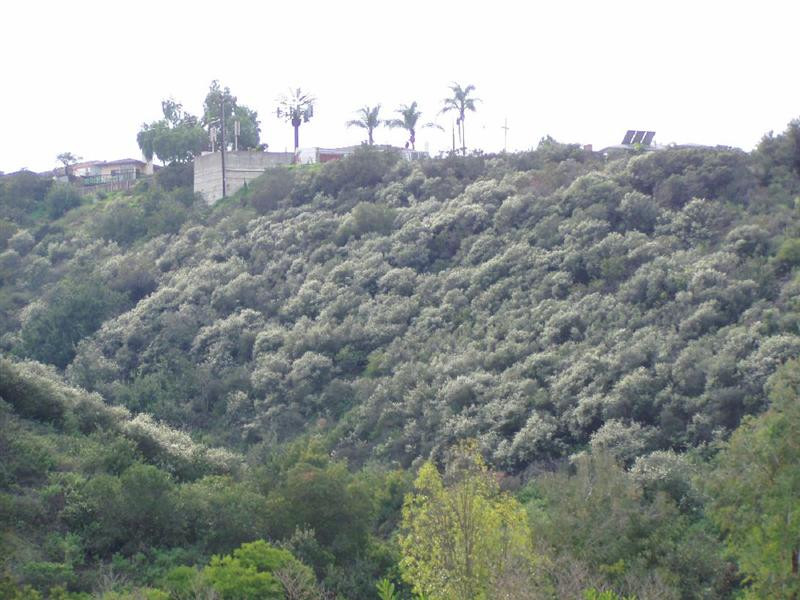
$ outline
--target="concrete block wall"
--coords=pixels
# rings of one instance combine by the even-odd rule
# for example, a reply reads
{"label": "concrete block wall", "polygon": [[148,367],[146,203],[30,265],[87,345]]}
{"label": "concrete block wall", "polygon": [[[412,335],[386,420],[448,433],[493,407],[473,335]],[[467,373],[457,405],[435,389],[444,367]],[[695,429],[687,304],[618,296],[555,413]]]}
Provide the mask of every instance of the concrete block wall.
{"label": "concrete block wall", "polygon": [[[258,177],[268,168],[280,165],[288,165],[293,163],[294,153],[261,152],[255,151],[238,151],[236,152],[227,152],[225,156],[226,168],[226,190],[228,195],[232,195],[246,184]],[[202,154],[194,159],[194,191],[202,196],[208,205],[212,205],[222,197],[222,179],[221,152]]]}

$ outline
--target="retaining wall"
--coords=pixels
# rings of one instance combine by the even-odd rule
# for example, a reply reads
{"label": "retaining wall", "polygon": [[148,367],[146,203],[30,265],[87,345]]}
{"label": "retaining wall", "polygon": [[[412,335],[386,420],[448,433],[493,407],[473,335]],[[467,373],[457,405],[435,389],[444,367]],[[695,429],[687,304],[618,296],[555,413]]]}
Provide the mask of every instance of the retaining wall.
{"label": "retaining wall", "polygon": [[[267,169],[274,166],[292,164],[294,157],[293,153],[264,152],[254,151],[232,151],[225,154],[226,188],[227,195],[232,195],[246,184],[259,176]],[[222,197],[222,178],[221,155],[220,151],[201,155],[194,160],[194,191],[200,194],[210,206]]]}

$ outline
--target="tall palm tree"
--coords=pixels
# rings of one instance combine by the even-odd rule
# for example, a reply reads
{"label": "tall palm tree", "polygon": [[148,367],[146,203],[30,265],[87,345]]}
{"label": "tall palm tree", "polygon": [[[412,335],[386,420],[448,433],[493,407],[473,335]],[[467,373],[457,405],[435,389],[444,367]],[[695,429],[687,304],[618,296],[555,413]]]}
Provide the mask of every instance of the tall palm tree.
{"label": "tall palm tree", "polygon": [[299,145],[299,128],[303,122],[308,122],[313,116],[313,112],[315,99],[310,94],[304,93],[298,88],[279,98],[279,104],[277,110],[277,117],[284,119],[292,124],[294,131],[294,151],[297,152]]}
{"label": "tall palm tree", "polygon": [[373,146],[373,132],[381,123],[379,116],[381,105],[379,104],[373,107],[365,106],[355,112],[359,115],[359,119],[350,120],[345,124],[349,127],[353,126],[362,128],[367,130],[368,138],[368,144]]}
{"label": "tall palm tree", "polygon": [[[413,101],[410,105],[402,105],[395,112],[401,115],[402,118],[397,118],[388,120],[384,123],[391,128],[404,128],[409,134],[409,142],[412,150],[415,150],[416,128],[422,113],[417,110],[417,102]],[[432,122],[429,122],[422,125],[423,128],[434,127],[432,128],[444,129],[440,126]]]}
{"label": "tall palm tree", "polygon": [[457,123],[459,127],[459,135],[462,145],[462,155],[466,156],[465,127],[464,129],[465,115],[467,111],[476,112],[476,103],[482,101],[477,98],[469,98],[470,93],[476,89],[474,85],[468,85],[464,88],[455,82],[450,86],[453,96],[443,100],[444,104],[440,114],[454,111],[458,113]]}

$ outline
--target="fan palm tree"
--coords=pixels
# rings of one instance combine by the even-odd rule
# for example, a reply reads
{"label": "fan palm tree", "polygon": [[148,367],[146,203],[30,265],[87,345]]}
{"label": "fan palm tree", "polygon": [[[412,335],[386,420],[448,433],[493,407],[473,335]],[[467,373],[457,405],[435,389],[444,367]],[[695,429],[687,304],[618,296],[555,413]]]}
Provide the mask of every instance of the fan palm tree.
{"label": "fan palm tree", "polygon": [[277,117],[284,119],[292,124],[294,131],[294,150],[296,154],[299,145],[299,129],[302,123],[307,122],[313,117],[313,112],[315,99],[309,94],[303,93],[301,89],[297,88],[279,99],[279,104],[277,110]]}
{"label": "fan palm tree", "polygon": [[[421,117],[422,113],[417,110],[417,102],[413,101],[410,105],[402,105],[395,112],[401,115],[401,118],[387,120],[385,123],[389,128],[404,128],[409,134],[409,142],[412,150],[416,149],[415,148],[416,130],[418,122]],[[425,128],[434,127],[432,128],[444,129],[440,126],[432,122],[428,122],[420,126]]]}
{"label": "fan palm tree", "polygon": [[454,111],[458,113],[457,123],[459,127],[459,135],[462,145],[462,155],[466,155],[465,128],[464,129],[465,116],[467,111],[476,112],[476,104],[481,99],[473,98],[469,98],[470,93],[475,90],[475,85],[468,85],[464,88],[455,82],[450,86],[453,96],[443,100],[444,104],[440,114]]}
{"label": "fan palm tree", "polygon": [[365,106],[355,112],[359,115],[359,119],[350,120],[345,124],[349,127],[353,126],[362,128],[367,130],[368,138],[368,144],[373,146],[373,132],[381,123],[379,116],[381,105],[379,104],[373,107]]}

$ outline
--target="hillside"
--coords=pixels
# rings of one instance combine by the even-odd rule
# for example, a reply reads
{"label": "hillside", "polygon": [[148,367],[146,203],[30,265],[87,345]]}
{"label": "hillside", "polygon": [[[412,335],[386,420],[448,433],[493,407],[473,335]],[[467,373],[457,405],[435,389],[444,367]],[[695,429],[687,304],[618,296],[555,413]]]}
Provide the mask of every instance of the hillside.
{"label": "hillside", "polygon": [[791,188],[776,195],[756,177],[753,157],[732,150],[672,150],[604,163],[574,148],[549,144],[528,155],[407,164],[370,152],[321,170],[272,171],[242,198],[189,217],[175,233],[152,232],[148,220],[163,224],[171,205],[155,190],[83,207],[25,247],[17,232],[4,256],[19,263],[4,279],[17,281],[3,296],[32,301],[6,314],[5,349],[66,368],[68,380],[132,410],[147,412],[172,424],[207,431],[215,441],[236,444],[268,439],[285,440],[312,429],[327,432],[337,452],[359,462],[374,458],[407,464],[463,437],[477,437],[495,465],[515,471],[544,458],[567,455],[597,436],[632,434],[640,451],[695,446],[735,427],[742,415],[764,408],[763,383],[777,366],[800,349],[790,257],[777,256],[785,239],[790,245],[796,216]]}
{"label": "hillside", "polygon": [[[800,352],[798,195],[800,191],[800,154],[793,125],[784,135],[768,136],[752,154],[729,148],[688,148],[606,157],[547,139],[530,153],[405,162],[392,154],[366,150],[337,163],[269,170],[254,185],[208,209],[184,186],[185,174],[163,170],[159,180],[104,198],[74,199],[65,190],[22,177],[0,179],[0,343],[7,372],[44,373],[95,402],[115,440],[130,440],[132,428],[175,428],[188,445],[228,447],[204,455],[261,458],[316,444],[331,469],[362,469],[348,487],[353,495],[373,476],[395,491],[372,501],[362,534],[388,540],[408,478],[388,469],[415,469],[429,458],[442,462],[458,441],[476,439],[480,453],[514,490],[584,450],[609,457],[624,469],[666,456],[705,460],[749,416],[769,408],[769,378]],[[330,564],[328,584],[359,597],[394,559],[372,553],[364,584],[340,582],[352,553],[332,537],[322,544],[337,557],[314,565],[320,580]],[[205,466],[189,476],[166,460],[151,458],[140,443],[136,460],[166,470],[179,486],[206,477],[233,477],[268,497],[271,489],[248,472]],[[695,577],[709,585],[703,594],[681,590],[679,597],[725,597],[733,588],[721,558]],[[52,418],[26,410],[3,380],[4,417],[34,432]],[[246,532],[217,546],[177,533],[174,545],[194,545],[198,562],[260,536]],[[555,480],[527,492],[538,509],[546,505]],[[709,544],[716,535],[697,526],[698,508],[684,525]],[[101,563],[125,548],[110,542],[91,555]],[[294,530],[276,529],[274,523],[261,529],[272,539],[288,539]],[[70,426],[82,435],[95,436],[94,427]],[[688,567],[658,564],[672,574]]]}

